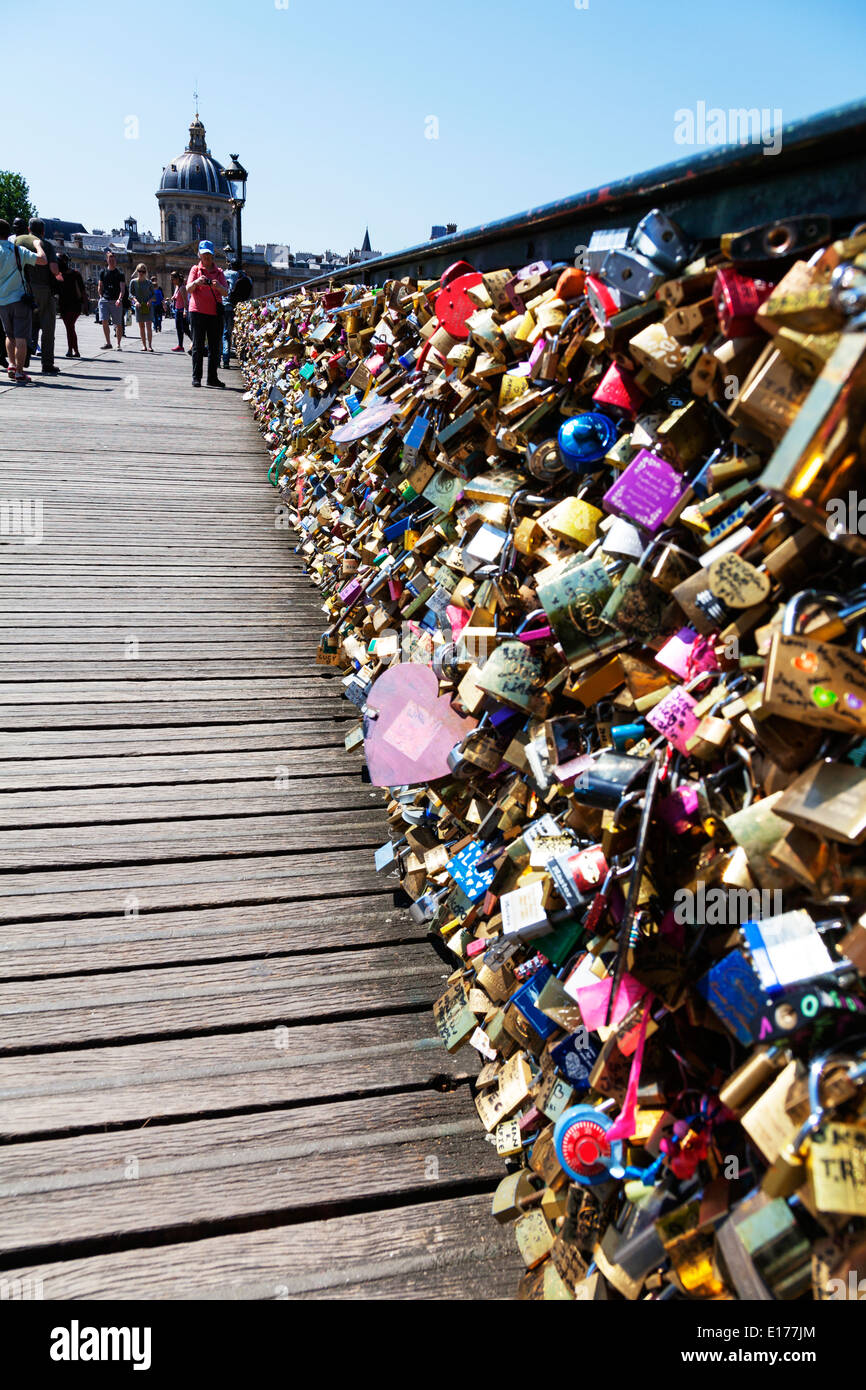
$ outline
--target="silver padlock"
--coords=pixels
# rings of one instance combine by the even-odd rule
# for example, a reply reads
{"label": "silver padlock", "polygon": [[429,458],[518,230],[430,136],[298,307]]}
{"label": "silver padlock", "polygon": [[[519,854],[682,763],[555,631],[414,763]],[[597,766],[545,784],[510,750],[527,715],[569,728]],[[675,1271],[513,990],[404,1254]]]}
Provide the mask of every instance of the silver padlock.
{"label": "silver padlock", "polygon": [[685,267],[690,257],[691,247],[681,228],[659,209],[652,209],[637,225],[632,241],[632,248],[669,273],[678,271]]}
{"label": "silver padlock", "polygon": [[589,246],[575,246],[576,264],[590,274],[598,274],[608,253],[613,250],[627,248],[630,234],[629,228],[597,229],[591,235]]}
{"label": "silver padlock", "polygon": [[600,272],[607,285],[618,291],[626,302],[641,303],[648,301],[666,278],[666,274],[650,259],[636,250],[629,248],[610,251],[605,258]]}

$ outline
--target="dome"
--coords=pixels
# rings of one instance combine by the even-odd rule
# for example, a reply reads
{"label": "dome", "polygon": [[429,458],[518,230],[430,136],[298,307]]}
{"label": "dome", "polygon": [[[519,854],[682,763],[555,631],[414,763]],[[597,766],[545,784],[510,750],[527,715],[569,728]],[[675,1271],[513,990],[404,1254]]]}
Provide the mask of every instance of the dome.
{"label": "dome", "polygon": [[172,191],[202,193],[230,198],[233,194],[231,186],[226,178],[223,166],[212,157],[206,146],[204,127],[197,115],[189,127],[190,139],[186,150],[172,160],[164,170],[160,184],[160,191]]}

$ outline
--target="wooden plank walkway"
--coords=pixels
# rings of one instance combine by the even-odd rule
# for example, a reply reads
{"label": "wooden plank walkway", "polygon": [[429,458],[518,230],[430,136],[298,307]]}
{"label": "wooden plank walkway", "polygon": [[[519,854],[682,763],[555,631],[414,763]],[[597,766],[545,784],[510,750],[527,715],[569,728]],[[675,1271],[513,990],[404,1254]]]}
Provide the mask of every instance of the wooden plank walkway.
{"label": "wooden plank walkway", "polygon": [[[248,413],[237,369],[225,372],[226,392],[190,389],[189,357],[172,354],[170,324],[146,357],[129,334],[122,354],[98,351],[102,333],[89,321],[81,326],[82,361],[60,360],[63,375],[23,389],[0,385],[0,1281],[40,1277],[45,1298],[510,1298],[519,1272],[511,1234],[489,1218],[489,1194],[503,1170],[478,1126],[469,1086],[473,1058],[449,1058],[435,1037],[429,1009],[446,971],[393,897],[395,883],[373,872],[373,849],[387,837],[381,796],[361,780],[362,758],[342,746],[354,719],[335,678],[312,660],[324,616],[277,516],[264,447]],[[17,522],[40,511],[42,538],[31,543]]]}

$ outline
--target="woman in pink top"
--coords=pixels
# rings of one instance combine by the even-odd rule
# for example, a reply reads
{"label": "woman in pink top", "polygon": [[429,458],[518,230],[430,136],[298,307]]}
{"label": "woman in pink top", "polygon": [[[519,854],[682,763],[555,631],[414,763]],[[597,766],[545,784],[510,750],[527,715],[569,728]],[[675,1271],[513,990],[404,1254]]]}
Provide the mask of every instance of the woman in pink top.
{"label": "woman in pink top", "polygon": [[184,334],[189,332],[187,316],[188,301],[186,291],[179,273],[174,270],[171,274],[171,280],[173,291],[171,298],[174,307],[175,321],[178,343],[172,352],[183,352]]}
{"label": "woman in pink top", "polygon": [[220,310],[223,297],[229,289],[223,272],[215,265],[213,244],[205,239],[198,244],[199,260],[189,273],[186,287],[189,294],[191,327],[193,343],[192,354],[192,385],[200,388],[205,340],[208,348],[208,374],[206,386],[224,388],[224,383],[215,375],[220,358],[222,317]]}

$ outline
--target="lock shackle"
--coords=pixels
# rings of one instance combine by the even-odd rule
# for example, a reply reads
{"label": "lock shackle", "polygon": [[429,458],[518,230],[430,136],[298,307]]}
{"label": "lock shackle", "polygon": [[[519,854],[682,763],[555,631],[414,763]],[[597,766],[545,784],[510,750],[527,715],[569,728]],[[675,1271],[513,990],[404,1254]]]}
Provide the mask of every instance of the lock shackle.
{"label": "lock shackle", "polygon": [[664,544],[677,553],[684,555],[693,560],[697,559],[694,553],[688,550],[681,545],[674,543],[678,533],[677,528],[666,528],[650,539],[637,561],[638,568],[642,568],[656,549]]}
{"label": "lock shackle", "polygon": [[521,622],[514,633],[515,637],[519,637],[529,626],[534,621],[540,617],[547,618],[546,609],[539,607],[528,614]]}
{"label": "lock shackle", "polygon": [[802,614],[807,604],[820,602],[822,605],[828,603],[841,608],[845,607],[845,601],[842,596],[833,591],[814,588],[810,588],[799,592],[791,597],[785,607],[782,622],[782,635],[787,636],[797,635],[797,631]]}
{"label": "lock shackle", "polygon": [[577,320],[583,311],[582,304],[568,313],[556,332],[548,339],[548,343],[553,352],[559,349],[560,341],[570,328],[573,322]]}
{"label": "lock shackle", "polygon": [[707,670],[699,672],[688,680],[682,688],[685,692],[690,693],[709,678],[714,680],[719,673],[711,670]]}
{"label": "lock shackle", "polygon": [[613,828],[616,829],[620,827],[622,818],[625,812],[629,810],[640,801],[642,800],[644,793],[643,789],[626,793],[621,799],[613,815]]}
{"label": "lock shackle", "polygon": [[806,1139],[821,1123],[830,1106],[822,1103],[820,1093],[824,1070],[833,1061],[845,1064],[849,1075],[864,1065],[863,1060],[845,1050],[852,1043],[862,1046],[866,1043],[866,1036],[861,1035],[846,1041],[846,1048],[830,1048],[813,1058],[810,1063],[808,1074],[808,1094],[810,1113],[793,1140],[793,1147],[796,1152],[801,1148]]}
{"label": "lock shackle", "polygon": [[532,509],[539,506],[545,506],[550,500],[548,496],[543,495],[527,486],[516,490],[512,495],[508,502],[510,524],[514,524],[517,519],[516,513],[518,506]]}

